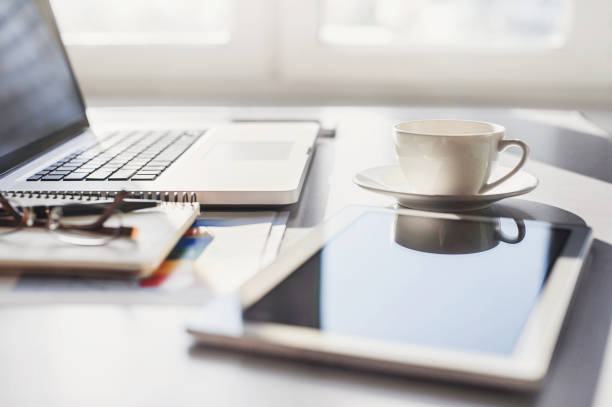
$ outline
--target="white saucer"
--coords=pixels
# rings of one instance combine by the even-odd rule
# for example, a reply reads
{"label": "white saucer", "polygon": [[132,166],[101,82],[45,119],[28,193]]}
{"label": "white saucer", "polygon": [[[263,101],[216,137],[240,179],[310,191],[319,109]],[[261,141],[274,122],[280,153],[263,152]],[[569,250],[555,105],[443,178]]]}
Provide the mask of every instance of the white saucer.
{"label": "white saucer", "polygon": [[[451,212],[476,210],[484,208],[499,200],[528,193],[538,186],[538,179],[525,171],[521,170],[505,182],[493,189],[483,194],[471,195],[431,195],[415,193],[406,182],[399,165],[395,164],[370,168],[355,174],[353,180],[358,186],[371,191],[395,197],[400,205],[405,207],[422,210]],[[495,179],[508,172],[510,168],[497,166],[490,178]]]}

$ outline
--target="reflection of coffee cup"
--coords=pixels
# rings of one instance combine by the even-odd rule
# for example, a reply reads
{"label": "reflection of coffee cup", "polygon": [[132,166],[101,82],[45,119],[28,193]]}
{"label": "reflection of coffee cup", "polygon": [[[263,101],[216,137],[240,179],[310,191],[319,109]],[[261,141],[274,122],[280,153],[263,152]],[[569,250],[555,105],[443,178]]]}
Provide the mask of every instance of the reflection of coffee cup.
{"label": "reflection of coffee cup", "polygon": [[516,237],[509,237],[502,232],[499,218],[481,222],[477,221],[460,220],[406,215],[395,215],[392,234],[395,242],[404,247],[424,252],[443,254],[465,254],[486,251],[496,246],[501,242],[513,244],[522,241],[525,235],[525,226],[523,221],[515,219],[518,231]]}
{"label": "reflection of coffee cup", "polygon": [[[521,169],[526,161],[529,149],[525,143],[519,140],[504,140],[505,128],[499,125],[484,122],[461,120],[417,120],[394,125],[394,142],[398,161],[408,185],[415,189],[415,193],[442,195],[472,195],[485,192],[504,182]],[[512,144],[522,149],[522,156],[518,164],[504,176],[497,180],[491,182],[489,178],[499,152]]]}

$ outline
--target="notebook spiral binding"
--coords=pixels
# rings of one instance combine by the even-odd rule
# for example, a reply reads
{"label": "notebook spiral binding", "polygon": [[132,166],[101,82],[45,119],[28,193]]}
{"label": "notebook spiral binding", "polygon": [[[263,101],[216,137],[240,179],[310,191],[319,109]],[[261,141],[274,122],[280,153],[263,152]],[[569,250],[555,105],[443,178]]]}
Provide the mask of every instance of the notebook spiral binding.
{"label": "notebook spiral binding", "polygon": [[[119,191],[0,191],[5,196],[16,198],[32,198],[55,199],[64,199],[84,201],[94,201],[114,198]],[[160,192],[143,192],[130,192],[129,199],[143,199],[156,200],[161,202],[188,203],[197,203],[197,196],[195,192],[178,192],[174,191]]]}

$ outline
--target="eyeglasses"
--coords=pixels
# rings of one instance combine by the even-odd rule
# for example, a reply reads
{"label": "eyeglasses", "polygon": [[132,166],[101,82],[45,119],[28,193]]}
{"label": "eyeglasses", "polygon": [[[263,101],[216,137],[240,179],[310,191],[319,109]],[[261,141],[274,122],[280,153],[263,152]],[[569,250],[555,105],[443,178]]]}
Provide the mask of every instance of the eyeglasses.
{"label": "eyeglasses", "polygon": [[136,229],[129,227],[122,226],[119,205],[130,194],[126,191],[119,191],[113,201],[107,204],[74,204],[44,207],[23,205],[17,200],[9,199],[0,193],[0,238],[5,235],[17,232],[26,228],[41,228],[49,231],[60,240],[67,243],[86,246],[97,246],[104,245],[119,237],[131,237]]}

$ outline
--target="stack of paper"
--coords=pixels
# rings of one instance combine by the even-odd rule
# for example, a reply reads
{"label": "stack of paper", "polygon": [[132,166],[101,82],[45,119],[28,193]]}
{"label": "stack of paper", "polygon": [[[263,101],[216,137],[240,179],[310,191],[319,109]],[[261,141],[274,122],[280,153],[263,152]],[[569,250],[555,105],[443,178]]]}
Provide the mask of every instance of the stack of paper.
{"label": "stack of paper", "polygon": [[171,304],[196,304],[206,302],[216,293],[233,290],[276,256],[284,233],[288,212],[203,212],[156,271],[147,277],[138,279],[120,279],[12,273],[0,275],[0,303],[38,303],[83,302],[129,304],[148,303]]}
{"label": "stack of paper", "polygon": [[[83,275],[103,275],[119,278],[145,276],[154,272],[199,214],[199,205],[161,203],[157,206],[126,213],[121,216],[121,224],[135,228],[136,232],[134,237],[129,239],[123,238],[114,239],[104,245],[77,245],[64,242],[58,239],[54,234],[43,228],[24,228],[14,233],[1,234],[0,242],[0,274],[8,270],[19,270],[38,271],[44,273],[67,273]],[[95,220],[95,216],[79,218],[90,222]]]}

